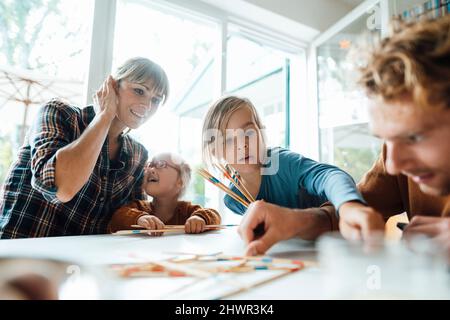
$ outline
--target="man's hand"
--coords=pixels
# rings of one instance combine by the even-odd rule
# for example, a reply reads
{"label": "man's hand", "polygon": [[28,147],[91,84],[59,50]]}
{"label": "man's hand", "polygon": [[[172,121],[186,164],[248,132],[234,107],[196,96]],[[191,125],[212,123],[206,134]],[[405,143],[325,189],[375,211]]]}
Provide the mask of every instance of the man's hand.
{"label": "man's hand", "polygon": [[368,240],[376,234],[383,233],[385,226],[385,222],[381,214],[370,207],[368,207],[359,202],[350,201],[352,202],[347,202],[341,205],[339,209],[339,226],[342,236],[347,239],[356,240]]}
{"label": "man's hand", "polygon": [[438,243],[438,244],[447,254],[450,258],[450,217],[438,217],[418,216],[414,216],[404,231],[404,237],[408,237],[419,234],[423,234],[428,236]]}
{"label": "man's hand", "polygon": [[[300,230],[300,226],[305,217],[299,212],[262,201],[257,201],[250,204],[244,216],[238,229],[238,233],[247,245],[246,255],[256,255],[263,254],[277,242],[291,238],[298,234]],[[264,225],[264,232],[260,238],[255,237],[254,231],[262,222]]]}

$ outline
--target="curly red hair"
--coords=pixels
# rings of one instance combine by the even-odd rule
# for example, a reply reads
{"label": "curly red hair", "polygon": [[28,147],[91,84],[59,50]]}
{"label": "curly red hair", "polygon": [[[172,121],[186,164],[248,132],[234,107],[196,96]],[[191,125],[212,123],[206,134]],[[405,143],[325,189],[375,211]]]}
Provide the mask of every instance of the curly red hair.
{"label": "curly red hair", "polygon": [[394,101],[402,99],[406,96],[412,98],[413,102],[422,107],[439,107],[450,108],[450,14],[441,18],[433,20],[424,20],[412,23],[405,23],[400,21],[394,22],[392,35],[382,40],[374,50],[370,53],[366,66],[361,69],[362,73],[359,82],[365,89],[369,97],[378,97],[386,101]]}

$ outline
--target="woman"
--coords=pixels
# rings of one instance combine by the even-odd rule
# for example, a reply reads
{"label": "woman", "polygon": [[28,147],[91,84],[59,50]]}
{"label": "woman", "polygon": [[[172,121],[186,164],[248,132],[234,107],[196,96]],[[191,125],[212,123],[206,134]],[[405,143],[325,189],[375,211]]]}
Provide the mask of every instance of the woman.
{"label": "woman", "polygon": [[124,133],[124,129],[135,129],[147,121],[157,110],[160,104],[166,101],[168,94],[168,80],[164,71],[160,66],[145,58],[135,58],[127,61],[119,68],[114,76],[108,78],[94,96],[94,105],[81,109],[58,100],[49,101],[41,110],[3,186],[0,207],[0,238],[16,238],[92,234],[105,233],[112,214],[119,207],[133,200],[144,199],[141,186],[145,162],[148,156],[144,147]]}

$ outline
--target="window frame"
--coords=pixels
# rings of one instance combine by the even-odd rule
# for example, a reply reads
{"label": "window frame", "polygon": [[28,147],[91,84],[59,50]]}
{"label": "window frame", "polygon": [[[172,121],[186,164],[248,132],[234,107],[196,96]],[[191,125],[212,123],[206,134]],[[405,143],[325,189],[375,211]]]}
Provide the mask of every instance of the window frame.
{"label": "window frame", "polygon": [[[159,9],[172,13],[181,13],[195,19],[209,20],[219,25],[221,37],[218,56],[221,60],[219,64],[221,79],[214,96],[219,96],[226,94],[227,46],[227,41],[230,33],[229,24],[239,27],[239,31],[248,38],[259,43],[298,57],[300,62],[298,67],[290,65],[286,77],[288,81],[295,79],[295,83],[306,84],[306,51],[309,45],[302,40],[293,38],[286,34],[281,34],[251,21],[242,19],[206,3],[198,1],[168,0],[136,0],[137,3],[147,4],[150,2]],[[92,103],[92,96],[108,74],[112,72],[112,65],[114,45],[114,34],[116,15],[117,0],[95,0],[92,29],[90,61],[85,98],[87,104]],[[286,104],[286,137],[287,145],[292,146],[294,150],[301,152],[302,144],[299,140],[300,136],[295,129],[296,124],[302,116],[301,115],[307,108],[306,89],[301,96],[296,95],[288,100]],[[286,94],[290,96],[297,90],[302,92],[301,88],[295,88],[291,86],[286,88]],[[293,76],[294,70],[304,69],[300,77]],[[299,106],[299,112],[295,112],[291,106]]]}
{"label": "window frame", "polygon": [[309,102],[310,112],[307,113],[306,119],[302,122],[305,129],[303,133],[311,143],[306,147],[306,151],[309,156],[316,160],[320,160],[320,136],[319,113],[319,103],[317,54],[317,48],[340,32],[375,6],[379,5],[380,9],[381,37],[384,37],[388,31],[389,21],[394,11],[394,2],[387,0],[366,0],[329,28],[313,40],[308,49],[308,78]]}

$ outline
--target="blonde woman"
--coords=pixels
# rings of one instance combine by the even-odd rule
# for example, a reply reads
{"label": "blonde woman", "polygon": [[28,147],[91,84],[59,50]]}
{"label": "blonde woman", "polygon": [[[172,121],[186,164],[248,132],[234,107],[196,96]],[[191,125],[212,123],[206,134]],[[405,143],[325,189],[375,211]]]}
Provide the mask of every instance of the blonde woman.
{"label": "blonde woman", "polygon": [[106,233],[108,224],[115,209],[132,200],[144,198],[141,187],[147,155],[146,149],[123,131],[140,127],[156,112],[161,104],[166,101],[169,91],[167,75],[160,66],[145,58],[132,58],[120,66],[114,76],[109,76],[94,97],[95,104],[82,109],[58,100],[52,100],[42,107],[4,183],[0,207],[0,238],[17,238],[93,234]]}

